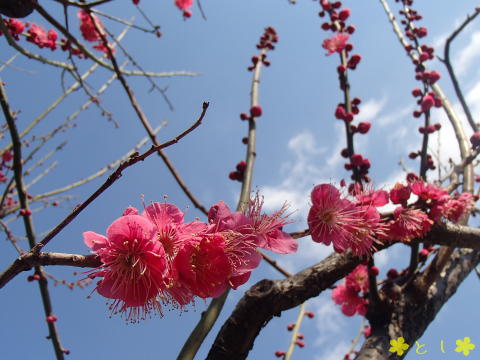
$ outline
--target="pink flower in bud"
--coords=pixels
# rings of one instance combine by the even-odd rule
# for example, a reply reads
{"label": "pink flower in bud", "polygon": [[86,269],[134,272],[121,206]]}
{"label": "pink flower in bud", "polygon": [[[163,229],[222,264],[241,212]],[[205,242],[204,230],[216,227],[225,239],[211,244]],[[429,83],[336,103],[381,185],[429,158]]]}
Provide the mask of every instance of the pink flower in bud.
{"label": "pink flower in bud", "polygon": [[387,278],[391,280],[392,280],[398,277],[399,275],[398,271],[396,269],[392,268],[388,270],[387,274]]}
{"label": "pink flower in bud", "polygon": [[46,317],[46,322],[51,323],[53,323],[57,321],[58,320],[56,316],[54,315],[50,315]]}
{"label": "pink flower in bud", "polygon": [[412,90],[412,94],[414,97],[418,97],[422,95],[422,91],[418,88],[416,88]]}
{"label": "pink flower in bud", "polygon": [[295,327],[295,325],[296,324],[292,323],[288,325],[287,328],[288,331],[292,331]]}
{"label": "pink flower in bud", "polygon": [[348,39],[349,39],[349,35],[344,33],[337,33],[334,37],[329,39],[325,39],[322,45],[323,48],[327,50],[327,54],[326,55],[328,56],[336,52],[340,53],[346,48]]}
{"label": "pink flower in bud", "polygon": [[294,342],[296,343],[295,344],[302,348],[305,346],[305,342],[303,341],[298,340]]}
{"label": "pink flower in bud", "polygon": [[371,334],[371,328],[370,326],[366,326],[363,331],[363,334],[365,338],[368,338]]}
{"label": "pink flower in bud", "polygon": [[423,27],[420,27],[415,29],[416,35],[420,38],[427,36],[427,28]]}
{"label": "pink flower in bud", "polygon": [[305,315],[309,318],[314,318],[315,316],[316,315],[312,312],[305,312]]}
{"label": "pink flower in bud", "polygon": [[240,119],[244,121],[247,120],[249,120],[250,116],[245,113],[241,113],[240,115]]}
{"label": "pink flower in bud", "polygon": [[350,9],[346,8],[345,8],[340,11],[338,16],[340,21],[346,21],[350,15],[351,13]]}
{"label": "pink flower in bud", "polygon": [[250,115],[253,117],[260,117],[262,114],[262,108],[260,106],[256,105],[254,106],[252,106],[250,110]]}
{"label": "pink flower in bud", "polygon": [[426,71],[426,74],[425,72],[428,83],[432,85],[433,84],[439,80],[441,76],[440,75],[437,71],[433,71],[428,73]]}
{"label": "pink flower in bud", "polygon": [[356,97],[352,100],[352,104],[356,106],[357,106],[361,103],[361,99],[357,97]]}
{"label": "pink flower in bud", "polygon": [[341,75],[343,75],[346,71],[346,66],[342,64],[337,67],[337,72]]}
{"label": "pink flower in bud", "polygon": [[351,159],[351,163],[355,166],[361,166],[363,162],[363,158],[361,154],[353,154],[350,159]]}
{"label": "pink flower in bud", "polygon": [[357,54],[353,54],[349,60],[348,59],[347,65],[349,68],[354,69],[355,69],[358,64],[360,63],[361,59],[361,55]]}
{"label": "pink flower in bud", "polygon": [[347,113],[344,119],[347,122],[352,122],[354,117],[353,113],[349,112],[350,113]]}
{"label": "pink flower in bud", "polygon": [[370,130],[371,124],[370,122],[360,122],[358,125],[358,132],[362,134],[366,134]]}
{"label": "pink flower in bud", "polygon": [[283,357],[287,354],[286,353],[285,351],[281,351],[277,350],[274,354],[276,355],[274,356],[281,358],[279,357]]}
{"label": "pink flower in bud", "polygon": [[478,148],[476,147],[480,146],[480,132],[476,132],[470,137],[470,141],[472,145],[473,148]]}
{"label": "pink flower in bud", "polygon": [[422,99],[421,104],[421,108],[423,112],[426,112],[431,109],[430,108],[434,106],[435,102],[434,98],[432,96],[428,95],[427,95]]}
{"label": "pink flower in bud", "polygon": [[326,31],[330,30],[331,26],[332,25],[328,22],[324,22],[326,23],[322,23],[321,28]]}
{"label": "pink flower in bud", "polygon": [[356,31],[354,30],[356,30],[354,25],[349,25],[345,30],[347,33],[352,34]]}
{"label": "pink flower in bud", "polygon": [[396,184],[390,191],[390,199],[393,204],[406,204],[409,198],[410,198],[411,190],[409,186],[404,186],[404,185],[400,183],[396,183]]}
{"label": "pink flower in bud", "polygon": [[394,212],[394,220],[389,223],[389,230],[391,238],[405,242],[409,242],[415,238],[421,237],[430,231],[433,221],[425,213],[420,210],[405,208],[401,207],[397,207]]}
{"label": "pink flower in bud", "polygon": [[236,166],[237,171],[242,172],[246,171],[245,170],[247,165],[245,161],[240,161]]}
{"label": "pink flower in bud", "polygon": [[344,106],[341,104],[337,106],[335,113],[335,117],[338,119],[344,120],[346,117],[346,112]]}
{"label": "pink flower in bud", "polygon": [[369,268],[369,270],[374,276],[378,276],[378,275],[380,271],[378,267],[377,266],[373,266]]}

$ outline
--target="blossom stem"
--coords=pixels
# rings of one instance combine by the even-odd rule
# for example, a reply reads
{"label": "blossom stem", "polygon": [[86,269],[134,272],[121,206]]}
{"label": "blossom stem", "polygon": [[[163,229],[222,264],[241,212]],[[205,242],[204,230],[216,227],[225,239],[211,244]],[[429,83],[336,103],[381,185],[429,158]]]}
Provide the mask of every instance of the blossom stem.
{"label": "blossom stem", "polygon": [[[350,99],[350,85],[348,79],[347,70],[340,76],[341,88],[344,94],[345,111],[348,115],[352,110]],[[350,125],[349,121],[345,121],[345,127],[347,144],[348,154],[350,158],[355,152],[354,148],[353,135]],[[357,166],[353,166],[352,170],[353,172],[353,180],[356,182],[361,182],[359,171]],[[347,65],[346,52],[344,49],[340,54],[341,64],[347,69]]]}
{"label": "blossom stem", "polygon": [[296,343],[299,330],[305,314],[305,303],[302,303],[299,307],[299,311],[295,325],[293,329],[291,338],[288,350],[284,358],[284,360],[290,360],[292,356]]}

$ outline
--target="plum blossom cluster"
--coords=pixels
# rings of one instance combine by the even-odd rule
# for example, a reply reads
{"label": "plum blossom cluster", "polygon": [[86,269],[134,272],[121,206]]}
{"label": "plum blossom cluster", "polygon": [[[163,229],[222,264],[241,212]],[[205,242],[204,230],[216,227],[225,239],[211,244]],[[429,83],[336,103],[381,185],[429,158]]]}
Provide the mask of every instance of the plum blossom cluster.
{"label": "plum blossom cluster", "polygon": [[[336,286],[332,293],[332,299],[336,304],[341,306],[342,313],[347,316],[352,316],[356,314],[364,316],[366,315],[368,304],[368,292],[369,288],[368,275],[368,269],[366,265],[359,265],[348,275],[346,277],[344,282]],[[372,267],[373,271],[378,275],[378,268]]]}
{"label": "plum blossom cluster", "polygon": [[[315,186],[311,194],[312,205],[308,215],[308,224],[313,241],[329,245],[333,243],[334,250],[340,253],[349,249],[356,255],[368,255],[375,249],[375,245],[390,241],[410,242],[413,238],[420,238],[427,234],[434,222],[450,221],[456,223],[466,214],[470,212],[477,198],[469,193],[456,194],[451,195],[444,190],[432,184],[425,183],[421,180],[414,179],[406,185],[398,183],[388,192],[383,190],[364,189],[358,184],[350,189],[350,198],[343,196],[337,188],[329,184],[323,184]],[[386,205],[389,201],[397,206],[390,217],[381,218],[377,208]],[[407,205],[413,193],[419,198],[415,203]]]}
{"label": "plum blossom cluster", "polygon": [[[94,14],[89,14],[86,10],[80,9],[77,14],[80,22],[80,29],[82,36],[86,41],[91,42],[97,42],[93,47],[93,48],[106,54],[109,53],[102,39],[103,36],[105,36],[104,26],[100,21]],[[114,48],[109,44],[108,46],[112,52],[114,52]]]}
{"label": "plum blossom cluster", "polygon": [[256,45],[257,49],[261,50],[260,56],[253,56],[251,59],[252,65],[248,67],[248,71],[253,71],[256,67],[259,61],[266,66],[270,66],[270,61],[267,60],[267,51],[276,49],[274,44],[278,42],[278,37],[276,29],[270,26],[265,29],[264,33],[261,37],[258,44]]}
{"label": "plum blossom cluster", "polygon": [[89,231],[83,234],[85,244],[101,259],[102,266],[91,273],[90,278],[100,278],[95,289],[99,294],[112,300],[110,307],[112,313],[121,313],[130,321],[134,322],[144,318],[151,312],[162,314],[162,305],[168,304],[182,309],[197,297],[206,298],[219,296],[228,288],[235,289],[249,279],[252,270],[258,266],[261,259],[257,249],[259,247],[280,253],[294,253],[297,248],[297,243],[291,236],[281,230],[286,223],[285,207],[270,216],[262,212],[263,201],[257,195],[245,213],[231,212],[228,206],[221,201],[213,205],[209,211],[207,224],[199,221],[185,222],[184,215],[176,206],[166,203],[154,203],[145,208],[143,213],[132,207],[127,208],[121,217],[114,221],[108,228],[105,236]]}
{"label": "plum blossom cluster", "polygon": [[[45,30],[43,27],[35,23],[27,22],[25,23],[17,19],[11,18],[2,20],[7,27],[9,32],[16,41],[19,41],[21,35],[25,37],[26,41],[34,44],[40,48],[47,48],[53,51],[59,48],[63,51],[67,51],[72,54],[80,58],[85,58],[84,54],[68,40],[64,38],[58,39],[58,33],[53,29]],[[94,25],[86,11],[80,10],[77,15],[80,21],[80,29],[82,36],[86,41],[93,42],[98,42],[92,48],[105,53],[109,53],[103,44],[100,36],[97,32]],[[93,15],[98,27],[103,30],[103,26],[98,18]],[[0,31],[0,36],[3,34]]]}
{"label": "plum blossom cluster", "polygon": [[330,184],[322,184],[314,187],[311,193],[312,204],[307,219],[312,240],[327,245],[332,243],[335,251],[341,253],[350,249],[357,255],[363,255],[370,254],[376,242],[385,237],[385,226],[376,207],[385,205],[388,201],[388,195],[384,190],[365,192],[357,191],[356,196],[351,200],[343,197],[339,190]]}
{"label": "plum blossom cluster", "polygon": [[329,17],[329,21],[324,22],[321,26],[323,30],[334,32],[333,36],[324,40],[322,46],[327,52],[327,56],[337,53],[340,55],[341,62],[337,69],[340,84],[340,88],[344,93],[344,101],[338,104],[335,111],[335,118],[344,121],[346,128],[349,146],[341,151],[341,156],[350,160],[345,165],[345,170],[353,172],[352,179],[356,181],[365,181],[369,183],[370,179],[367,175],[371,164],[368,158],[354,152],[353,145],[353,138],[354,134],[364,134],[368,133],[371,127],[371,122],[361,122],[357,124],[353,124],[354,118],[360,111],[359,106],[362,100],[357,97],[351,99],[347,91],[350,87],[348,80],[348,71],[356,69],[361,60],[361,54],[351,54],[353,47],[352,43],[348,42],[351,34],[355,33],[355,26],[346,23],[351,14],[350,9],[346,8],[341,9],[342,5],[341,1],[332,2],[325,0],[320,1],[322,9],[319,14],[320,17]]}

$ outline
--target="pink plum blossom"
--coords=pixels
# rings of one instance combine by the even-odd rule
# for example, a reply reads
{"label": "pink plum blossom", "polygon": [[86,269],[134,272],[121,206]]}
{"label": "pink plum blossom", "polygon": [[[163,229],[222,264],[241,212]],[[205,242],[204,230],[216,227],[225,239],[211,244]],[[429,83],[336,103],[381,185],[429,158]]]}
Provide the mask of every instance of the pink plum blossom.
{"label": "pink plum blossom", "polygon": [[125,215],[114,221],[108,228],[106,237],[92,232],[84,232],[84,241],[100,258],[103,264],[102,268],[92,273],[89,277],[103,277],[97,284],[96,291],[101,295],[114,300],[111,306],[112,313],[125,313],[127,320],[134,321],[145,318],[150,311],[161,313],[161,306],[156,297],[165,290],[164,277],[167,271],[164,248],[161,243],[155,240],[154,235],[155,229],[153,224],[144,217],[137,215]]}
{"label": "pink plum blossom", "polygon": [[328,56],[336,52],[340,53],[345,49],[347,42],[349,38],[349,35],[344,33],[337,33],[335,36],[329,39],[325,39],[322,45],[323,48],[327,50],[327,54],[326,55]]}

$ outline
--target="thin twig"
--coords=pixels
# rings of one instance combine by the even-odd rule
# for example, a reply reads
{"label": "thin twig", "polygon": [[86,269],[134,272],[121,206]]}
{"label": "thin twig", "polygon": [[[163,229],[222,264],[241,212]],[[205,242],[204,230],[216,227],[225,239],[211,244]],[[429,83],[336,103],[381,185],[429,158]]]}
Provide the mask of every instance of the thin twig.
{"label": "thin twig", "polygon": [[[21,208],[24,212],[23,216],[24,225],[28,240],[31,249],[36,246],[35,232],[33,223],[28,204],[27,195],[23,181],[22,168],[21,141],[16,127],[15,120],[11,113],[3,83],[0,78],[0,99],[1,105],[10,133],[13,145],[13,165],[16,187]],[[53,315],[52,305],[48,289],[48,285],[43,273],[42,267],[36,265],[35,272],[40,275],[39,286],[45,314],[46,317]],[[48,322],[49,334],[50,339],[54,348],[57,360],[64,360],[64,353],[57,330],[55,322]]]}
{"label": "thin twig", "polygon": [[473,116],[461,90],[450,59],[450,46],[453,41],[467,25],[477,17],[480,13],[480,8],[477,7],[474,14],[468,15],[464,22],[448,37],[445,44],[444,53],[444,57],[443,62],[447,69],[456,94],[461,104],[468,121],[474,132],[478,132],[478,127],[473,118]]}
{"label": "thin twig", "polygon": [[209,103],[203,103],[202,112],[200,116],[196,122],[186,130],[174,138],[164,143],[157,146],[153,146],[148,150],[142,154],[134,154],[126,161],[120,164],[116,171],[110,175],[108,179],[86,200],[78,205],[70,214],[47,235],[42,241],[38,243],[32,251],[37,252],[50,241],[82,211],[122,176],[123,170],[143,160],[159,150],[175,144],[195,129],[200,125],[206,113]]}
{"label": "thin twig", "polygon": [[302,303],[299,307],[299,311],[295,325],[293,329],[289,347],[286,354],[285,355],[284,360],[290,360],[293,354],[297,339],[299,330],[305,314],[305,303]]}
{"label": "thin twig", "polygon": [[[97,57],[87,49],[61,24],[46,11],[42,6],[37,3],[35,3],[34,7],[41,16],[57,29],[87,57],[89,58],[99,65],[112,71],[116,71],[112,66],[101,59]],[[193,73],[184,71],[168,72],[159,73],[122,70],[119,72],[123,75],[134,76],[167,77],[178,76],[195,76],[199,74]],[[93,23],[97,26],[96,22]]]}
{"label": "thin twig", "polygon": [[[158,147],[159,143],[153,131],[153,129],[146,116],[140,106],[132,90],[120,70],[115,56],[109,45],[105,35],[98,26],[97,22],[93,19],[93,15],[89,13],[97,32],[101,38],[103,43],[106,48],[114,70],[117,75],[117,77],[125,91],[132,106],[140,121],[147,132],[153,144]],[[194,205],[198,209],[206,215],[209,214],[207,210],[196,198],[186,185],[175,168],[170,160],[160,146],[157,153],[160,156],[183,191]]]}

